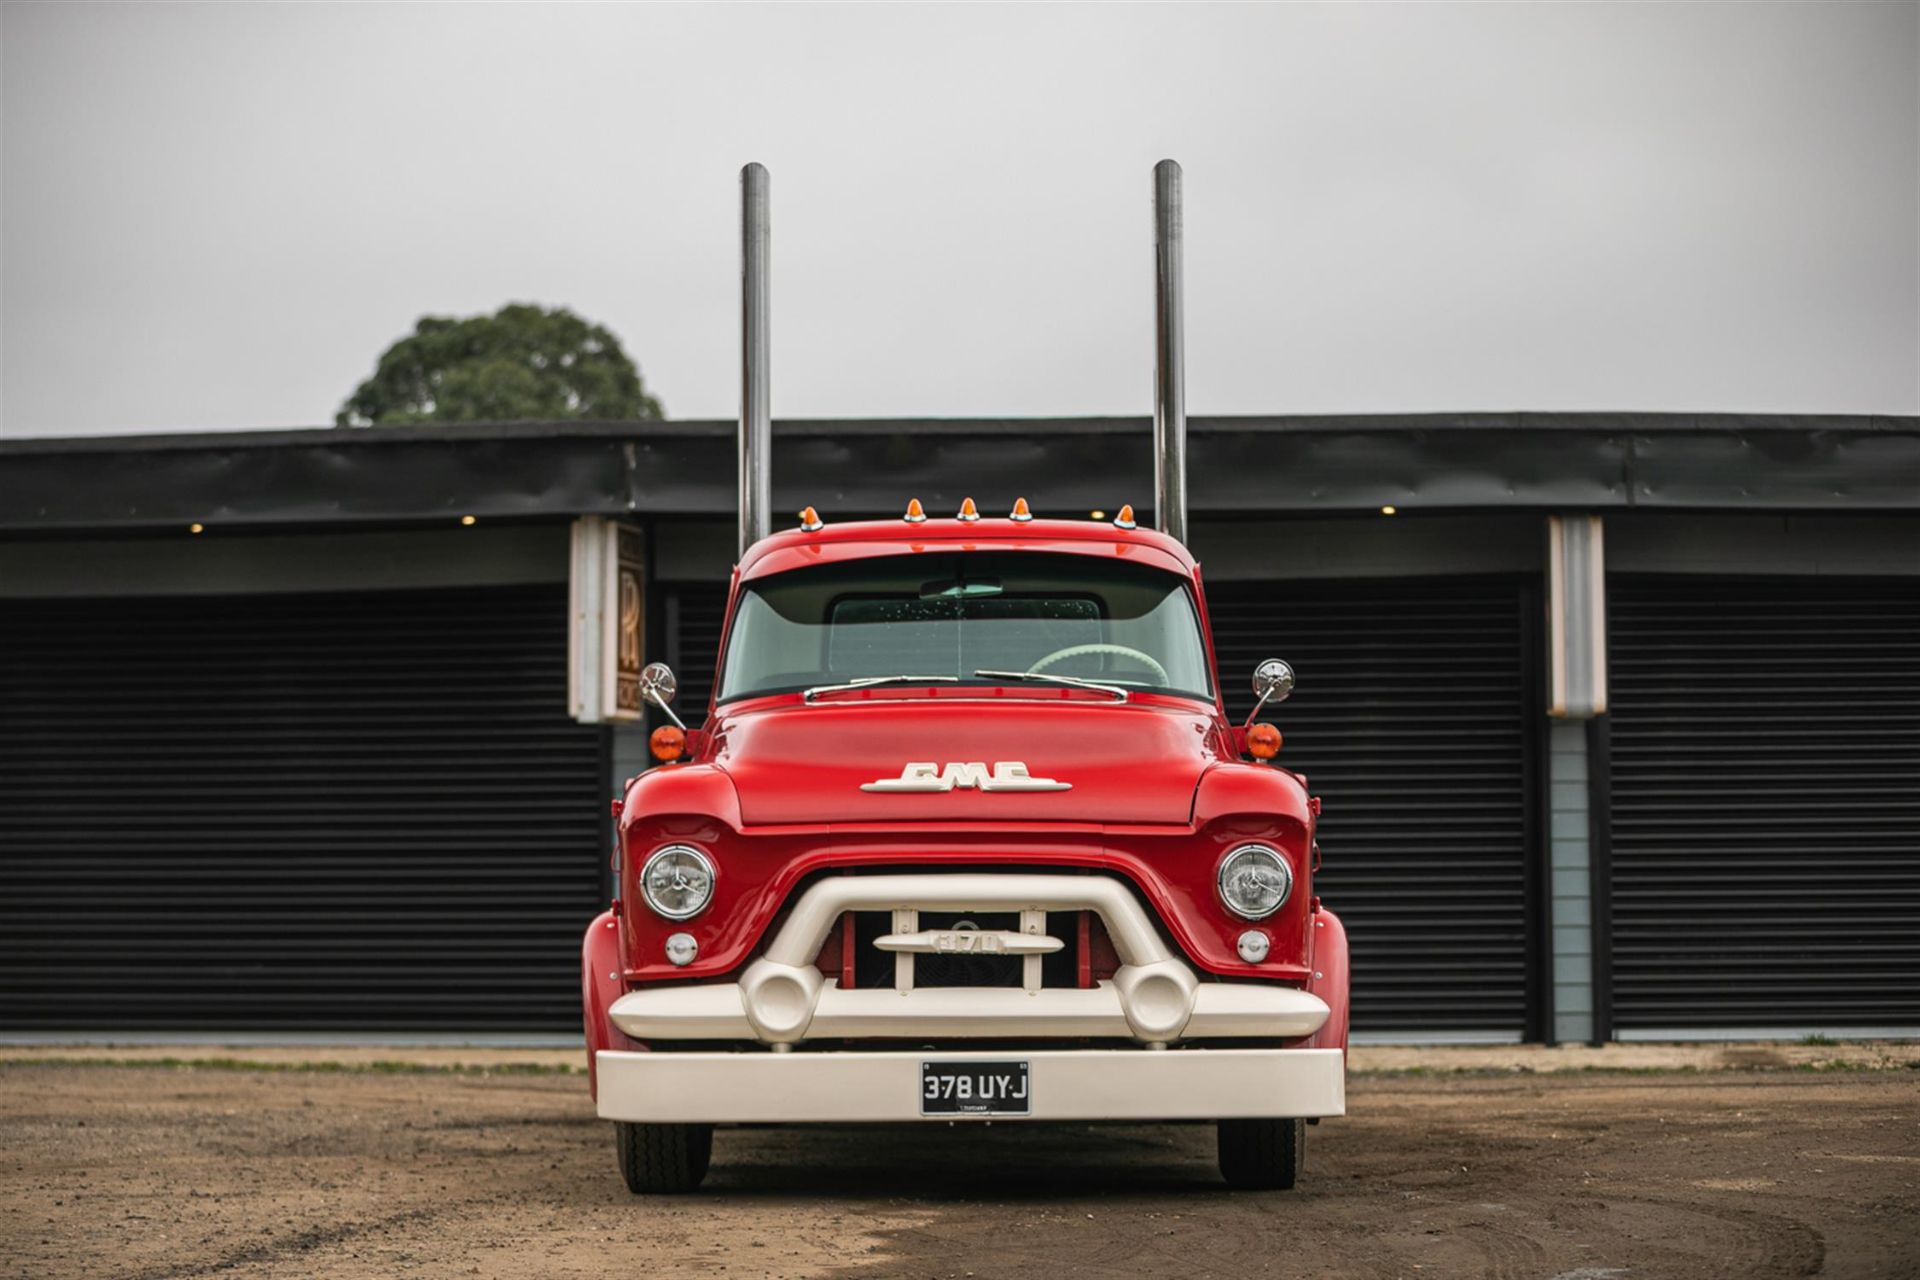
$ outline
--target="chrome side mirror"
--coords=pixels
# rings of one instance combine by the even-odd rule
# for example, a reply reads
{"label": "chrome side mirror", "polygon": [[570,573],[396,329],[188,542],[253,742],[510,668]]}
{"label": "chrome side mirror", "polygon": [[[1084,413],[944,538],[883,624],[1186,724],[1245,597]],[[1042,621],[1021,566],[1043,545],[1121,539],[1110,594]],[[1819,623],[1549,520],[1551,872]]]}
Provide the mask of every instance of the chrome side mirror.
{"label": "chrome side mirror", "polygon": [[642,698],[658,706],[679,727],[685,732],[686,726],[669,705],[677,694],[677,678],[671,668],[660,662],[653,662],[644,666],[639,676],[639,690]]}
{"label": "chrome side mirror", "polygon": [[660,662],[653,662],[644,666],[639,676],[642,697],[662,705],[672,702],[677,694],[677,678],[671,668]]}
{"label": "chrome side mirror", "polygon": [[1258,699],[1247,720],[1249,725],[1269,701],[1277,702],[1285,700],[1293,690],[1295,683],[1294,669],[1285,661],[1271,658],[1258,663],[1251,682]]}

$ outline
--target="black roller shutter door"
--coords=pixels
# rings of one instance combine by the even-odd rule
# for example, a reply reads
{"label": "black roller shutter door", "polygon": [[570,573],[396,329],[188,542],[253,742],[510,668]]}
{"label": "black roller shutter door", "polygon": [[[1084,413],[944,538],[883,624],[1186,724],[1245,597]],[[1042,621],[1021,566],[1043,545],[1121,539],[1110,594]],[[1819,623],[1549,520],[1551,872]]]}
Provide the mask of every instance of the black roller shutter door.
{"label": "black roller shutter door", "polygon": [[1316,888],[1347,925],[1353,950],[1353,1024],[1357,1033],[1539,1034],[1530,956],[1539,942],[1529,932],[1529,852],[1535,843],[1535,723],[1539,718],[1532,674],[1535,598],[1525,583],[1502,579],[1424,579],[1390,581],[1227,583],[1208,587],[1221,674],[1231,714],[1242,720],[1253,702],[1247,685],[1258,659],[1284,657],[1298,670],[1298,689],[1288,701],[1262,714],[1284,731],[1283,761],[1308,775],[1325,805],[1319,833],[1325,861]]}
{"label": "black roller shutter door", "polygon": [[727,583],[679,581],[660,585],[666,622],[666,658],[679,680],[679,693],[675,707],[690,725],[697,726],[704,717],[712,690],[728,589]]}
{"label": "black roller shutter door", "polygon": [[578,1029],[578,937],[599,903],[606,834],[605,734],[566,717],[567,598],[562,586],[271,596],[5,601],[0,608],[0,1026],[13,1032],[570,1032]]}
{"label": "black roller shutter door", "polygon": [[1610,840],[1613,1022],[1617,1033],[1695,1030],[1920,1027],[1920,584],[1913,579],[1856,581],[1620,577],[1610,580]]}

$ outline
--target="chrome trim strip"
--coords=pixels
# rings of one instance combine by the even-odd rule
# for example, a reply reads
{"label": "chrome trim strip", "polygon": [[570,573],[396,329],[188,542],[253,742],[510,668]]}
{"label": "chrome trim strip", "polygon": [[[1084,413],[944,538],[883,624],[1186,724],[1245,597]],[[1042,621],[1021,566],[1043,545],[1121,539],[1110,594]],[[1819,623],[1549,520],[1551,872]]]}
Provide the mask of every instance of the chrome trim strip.
{"label": "chrome trim strip", "polygon": [[803,693],[803,702],[812,703],[820,696],[831,693],[851,691],[892,684],[929,684],[958,682],[959,676],[937,675],[890,675],[858,678],[847,682],[809,687]]}
{"label": "chrome trim strip", "polygon": [[1120,704],[1130,702],[1130,695],[1124,687],[1083,678],[1054,674],[1049,672],[986,670],[975,670],[974,678],[1002,679],[1026,683],[1046,683],[1107,693],[1113,695]]}
{"label": "chrome trim strip", "polygon": [[874,947],[883,951],[946,955],[979,956],[1050,954],[1064,948],[1064,941],[1050,936],[1028,934],[1005,930],[940,929],[904,934],[888,934],[875,940]]}

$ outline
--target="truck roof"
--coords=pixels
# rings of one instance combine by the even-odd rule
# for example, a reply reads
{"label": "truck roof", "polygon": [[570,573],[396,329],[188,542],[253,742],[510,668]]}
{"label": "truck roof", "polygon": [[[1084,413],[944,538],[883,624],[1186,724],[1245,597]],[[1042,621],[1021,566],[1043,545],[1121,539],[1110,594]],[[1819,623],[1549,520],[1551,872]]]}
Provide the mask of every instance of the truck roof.
{"label": "truck roof", "polygon": [[743,581],[809,565],[940,550],[1031,551],[1092,555],[1117,555],[1190,578],[1198,563],[1183,545],[1164,533],[1144,528],[1123,529],[1107,521],[1047,519],[1014,520],[1009,517],[983,515],[976,520],[930,517],[916,523],[901,518],[831,523],[814,530],[792,529],[770,535],[748,548],[738,567]]}

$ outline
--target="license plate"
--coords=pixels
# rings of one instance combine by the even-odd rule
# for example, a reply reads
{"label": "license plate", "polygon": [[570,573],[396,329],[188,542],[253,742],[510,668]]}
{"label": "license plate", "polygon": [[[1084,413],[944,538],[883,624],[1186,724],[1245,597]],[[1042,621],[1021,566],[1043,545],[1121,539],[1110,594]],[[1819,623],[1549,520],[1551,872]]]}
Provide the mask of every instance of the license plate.
{"label": "license plate", "polygon": [[971,1062],[951,1061],[922,1061],[920,1103],[922,1115],[1031,1115],[1030,1071],[1028,1061]]}

